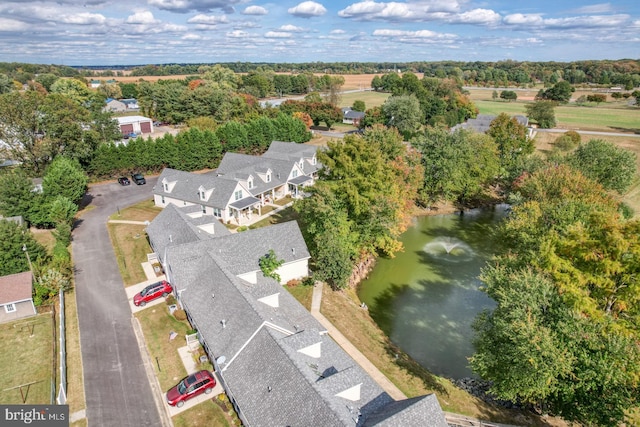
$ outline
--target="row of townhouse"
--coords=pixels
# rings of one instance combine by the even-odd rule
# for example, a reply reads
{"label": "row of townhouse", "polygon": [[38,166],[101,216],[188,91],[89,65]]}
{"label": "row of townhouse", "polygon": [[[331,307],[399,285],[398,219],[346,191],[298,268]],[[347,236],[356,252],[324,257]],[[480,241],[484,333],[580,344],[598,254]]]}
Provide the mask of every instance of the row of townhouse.
{"label": "row of townhouse", "polygon": [[[245,426],[417,426],[446,427],[447,423],[436,396],[432,394],[396,401],[388,394],[329,336],[324,328],[281,284],[307,276],[310,255],[297,223],[293,221],[233,234],[219,221],[210,216],[192,215],[199,212],[196,205],[179,207],[169,203],[147,228],[149,239],[177,296],[211,361],[221,384]],[[281,278],[281,283],[262,275],[258,260],[273,249],[277,257],[284,261],[277,271]]]}
{"label": "row of townhouse", "polygon": [[212,216],[223,222],[238,225],[248,224],[254,219],[254,215],[261,216],[263,207],[285,197],[298,197],[302,195],[304,187],[312,185],[321,166],[317,159],[317,147],[289,142],[273,141],[267,151],[261,157],[236,153],[226,153],[216,171],[201,174],[186,172],[168,168],[163,170],[153,191],[155,205],[162,207],[172,204],[179,206],[198,206],[202,216]]}

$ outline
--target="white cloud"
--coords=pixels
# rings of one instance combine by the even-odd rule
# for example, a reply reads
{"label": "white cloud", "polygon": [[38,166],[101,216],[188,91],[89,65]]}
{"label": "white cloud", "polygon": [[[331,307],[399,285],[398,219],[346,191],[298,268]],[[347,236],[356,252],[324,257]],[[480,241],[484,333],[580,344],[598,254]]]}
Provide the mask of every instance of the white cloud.
{"label": "white cloud", "polygon": [[217,16],[211,15],[199,14],[195,16],[188,19],[187,22],[190,23],[206,25],[214,25],[223,24],[228,22],[226,15]]}
{"label": "white cloud", "polygon": [[395,2],[378,2],[367,0],[366,1],[355,3],[338,12],[338,16],[363,21],[372,21],[379,20],[397,22],[407,21],[412,22],[439,20],[439,19],[446,20],[455,21],[455,15],[461,11],[461,6],[459,2],[454,0],[450,1],[440,0],[409,1],[405,3]]}
{"label": "white cloud", "polygon": [[0,18],[0,32],[5,32],[22,31],[26,30],[31,27],[26,23],[14,19]]}
{"label": "white cloud", "polygon": [[63,15],[60,17],[60,21],[67,24],[86,25],[100,25],[105,24],[107,20],[104,16],[100,14],[88,13],[77,13],[79,14]]}
{"label": "white cloud", "polygon": [[588,5],[575,9],[571,11],[572,13],[583,14],[596,14],[612,12],[613,10],[611,3],[602,3],[600,4]]}
{"label": "white cloud", "polygon": [[454,16],[451,22],[456,23],[474,24],[487,25],[493,25],[498,24],[501,20],[501,16],[497,13],[492,10],[484,9],[474,9]]}
{"label": "white cloud", "polygon": [[148,4],[163,10],[166,10],[181,13],[185,13],[192,11],[208,12],[216,9],[220,9],[232,14],[234,11],[233,5],[243,3],[245,0],[147,0]]}
{"label": "white cloud", "polygon": [[130,24],[155,24],[159,22],[155,19],[153,15],[150,11],[143,10],[135,13],[126,18],[126,22]]}
{"label": "white cloud", "polygon": [[201,36],[196,34],[190,33],[186,33],[188,34],[183,35],[181,39],[181,40],[190,41],[197,41],[205,39]]}
{"label": "white cloud", "polygon": [[337,29],[330,31],[330,34],[335,35],[339,35],[346,34],[346,31],[341,29]]}
{"label": "white cloud", "polygon": [[289,32],[279,31],[270,31],[264,34],[265,38],[291,38],[292,36],[293,35]]}
{"label": "white cloud", "polygon": [[227,37],[234,38],[247,38],[251,36],[248,32],[243,31],[239,30],[233,30],[235,31],[227,32],[226,35]]}
{"label": "white cloud", "polygon": [[279,29],[279,30],[289,32],[303,32],[307,31],[303,28],[288,24],[284,25],[282,25]]}
{"label": "white cloud", "polygon": [[242,13],[242,14],[247,15],[264,15],[268,14],[268,10],[263,7],[254,5],[252,6],[246,7]]}
{"label": "white cloud", "polygon": [[322,4],[312,1],[305,1],[292,8],[288,8],[288,13],[298,17],[309,18],[323,15],[328,11]]}
{"label": "white cloud", "polygon": [[417,40],[435,40],[433,41],[452,40],[458,38],[456,34],[439,33],[428,30],[421,30],[413,31],[390,29],[375,29],[372,35],[378,37],[384,37],[404,40],[408,40],[412,39]]}
{"label": "white cloud", "polygon": [[541,14],[522,14],[518,13],[516,14],[511,14],[504,17],[503,22],[510,25],[536,26],[543,25],[543,19]]}
{"label": "white cloud", "polygon": [[530,14],[526,15],[520,14],[505,15],[503,22],[508,25],[513,25],[526,27],[525,29],[534,27],[538,29],[542,28],[555,29],[582,29],[605,28],[616,28],[629,22],[630,16],[625,14],[611,15],[583,16],[563,18],[550,18],[544,19],[541,14]]}

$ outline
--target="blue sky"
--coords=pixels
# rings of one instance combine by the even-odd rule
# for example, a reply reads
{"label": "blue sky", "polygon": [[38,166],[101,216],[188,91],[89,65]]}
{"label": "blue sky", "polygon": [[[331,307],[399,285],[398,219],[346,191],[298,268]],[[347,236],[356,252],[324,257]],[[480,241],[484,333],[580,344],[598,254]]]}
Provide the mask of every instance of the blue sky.
{"label": "blue sky", "polygon": [[568,61],[588,59],[640,59],[640,0],[626,0],[603,3],[568,0],[476,0],[320,1],[188,0],[61,0],[54,1],[0,0],[0,61],[78,65],[125,65],[159,63],[273,62],[394,62],[451,60],[470,61],[491,61],[511,59],[519,61]]}

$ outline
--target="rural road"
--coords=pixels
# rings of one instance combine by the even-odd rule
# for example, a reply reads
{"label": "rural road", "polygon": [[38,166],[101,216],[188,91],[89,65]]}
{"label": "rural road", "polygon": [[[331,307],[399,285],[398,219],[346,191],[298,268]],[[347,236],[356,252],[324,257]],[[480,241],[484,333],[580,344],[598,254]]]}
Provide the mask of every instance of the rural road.
{"label": "rural road", "polygon": [[[607,132],[597,131],[587,131],[576,129],[572,129],[581,134],[589,135],[612,136],[627,137],[636,138],[640,138],[640,134],[634,133]],[[535,130],[536,132],[557,133],[562,133],[566,132],[571,129],[561,129],[557,128],[547,129],[536,128]]]}
{"label": "rural road", "polygon": [[158,178],[147,178],[147,185],[132,185],[124,187],[116,183],[97,184],[90,187],[85,199],[94,208],[85,213],[76,221],[73,233],[72,249],[75,266],[75,280],[86,403],[86,415],[89,427],[160,426],[161,422],[132,326],[132,315],[106,226],[107,218],[117,210],[152,197],[151,190]]}

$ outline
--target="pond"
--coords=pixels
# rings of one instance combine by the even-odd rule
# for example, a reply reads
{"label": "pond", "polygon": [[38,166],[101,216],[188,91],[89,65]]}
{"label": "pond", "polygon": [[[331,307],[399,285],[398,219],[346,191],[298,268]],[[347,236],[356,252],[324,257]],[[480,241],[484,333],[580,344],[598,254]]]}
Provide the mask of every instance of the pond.
{"label": "pond", "polygon": [[506,215],[508,206],[498,205],[490,209],[478,209],[455,214],[417,217],[411,227],[400,237],[405,250],[392,259],[380,258],[368,278],[359,285],[358,294],[361,300],[367,304],[372,317],[394,343],[429,371],[437,375],[454,379],[473,376],[466,359],[473,354],[472,340],[473,336],[472,323],[478,313],[494,306],[494,302],[479,289],[481,284],[478,278],[481,269],[497,249],[497,244],[492,237],[496,223]]}

